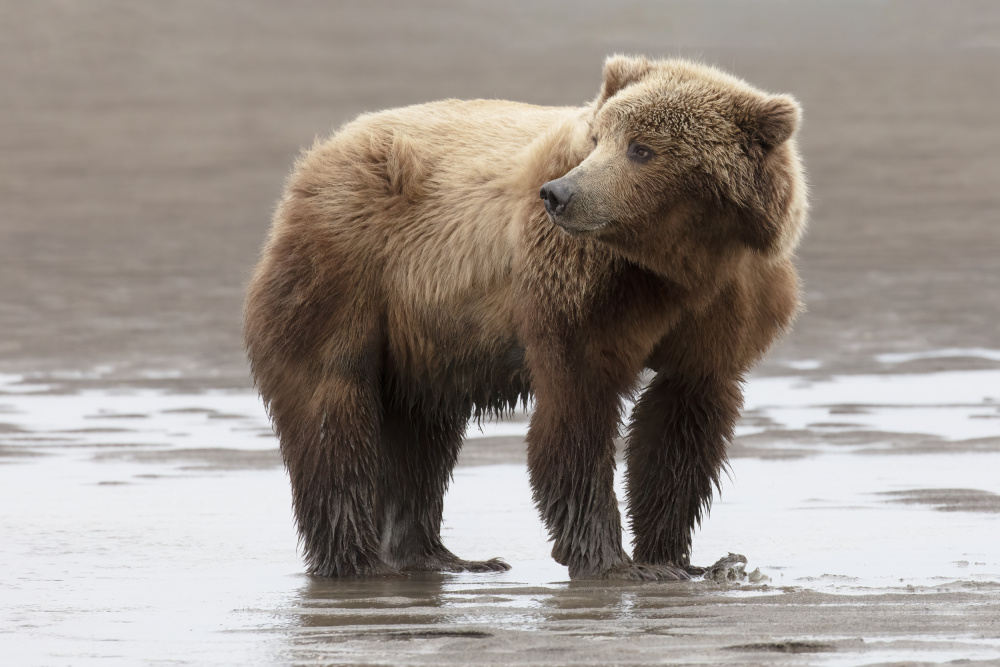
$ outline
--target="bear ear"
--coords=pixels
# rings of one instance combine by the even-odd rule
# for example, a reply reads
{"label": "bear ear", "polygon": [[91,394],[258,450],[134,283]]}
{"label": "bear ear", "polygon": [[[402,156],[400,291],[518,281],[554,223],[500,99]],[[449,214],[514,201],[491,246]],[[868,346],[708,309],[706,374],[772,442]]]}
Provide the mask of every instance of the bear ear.
{"label": "bear ear", "polygon": [[633,57],[621,55],[612,55],[606,59],[603,70],[603,83],[599,94],[594,104],[595,111],[601,107],[609,99],[625,87],[642,79],[653,67],[649,60],[643,57]]}
{"label": "bear ear", "polygon": [[801,108],[795,99],[787,95],[777,95],[753,104],[751,108],[745,129],[754,141],[760,144],[766,149],[770,149],[780,145],[789,139],[795,132],[800,122],[801,114]]}

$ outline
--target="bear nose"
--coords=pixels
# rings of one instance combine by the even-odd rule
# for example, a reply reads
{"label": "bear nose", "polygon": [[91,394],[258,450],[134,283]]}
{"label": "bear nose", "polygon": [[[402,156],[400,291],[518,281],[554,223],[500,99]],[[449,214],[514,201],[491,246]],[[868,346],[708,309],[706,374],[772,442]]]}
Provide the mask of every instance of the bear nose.
{"label": "bear nose", "polygon": [[573,194],[570,188],[563,178],[546,183],[540,190],[540,196],[544,201],[544,205],[550,216],[555,217],[563,214]]}

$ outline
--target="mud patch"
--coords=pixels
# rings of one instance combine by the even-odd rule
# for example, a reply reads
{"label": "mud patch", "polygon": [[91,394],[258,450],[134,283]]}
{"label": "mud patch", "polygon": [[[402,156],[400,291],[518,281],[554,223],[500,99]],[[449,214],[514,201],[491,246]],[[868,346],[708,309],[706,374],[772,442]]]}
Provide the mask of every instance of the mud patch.
{"label": "mud patch", "polygon": [[149,419],[149,415],[138,413],[121,413],[101,412],[101,413],[90,415],[85,415],[83,419],[129,419],[127,420],[136,419]]}
{"label": "mud patch", "polygon": [[780,428],[781,425],[777,423],[767,415],[766,411],[759,409],[746,410],[741,414],[740,427],[767,429],[772,428]]}
{"label": "mud patch", "polygon": [[871,410],[864,406],[846,404],[844,405],[838,405],[828,407],[830,415],[864,415],[871,414]]}
{"label": "mud patch", "polygon": [[828,644],[816,642],[796,641],[790,641],[786,642],[760,643],[726,647],[724,650],[762,652],[787,653],[810,653],[831,652],[836,649],[832,644]]}
{"label": "mud patch", "polygon": [[844,448],[860,454],[897,454],[901,455],[943,453],[1000,452],[1000,437],[989,437],[952,440],[931,434],[896,432],[853,428],[857,424],[811,423],[808,429],[770,429],[757,433],[739,436],[730,446],[729,457],[751,457],[769,459],[788,459],[821,454],[828,448]]}
{"label": "mud patch", "polygon": [[194,407],[188,408],[181,408],[162,410],[160,413],[170,415],[203,415],[210,419],[247,419],[247,415],[232,413],[226,413],[211,409]]}
{"label": "mud patch", "polygon": [[0,434],[18,433],[22,433],[25,431],[15,424],[5,423],[0,422]]}
{"label": "mud patch", "polygon": [[215,448],[192,448],[190,449],[167,449],[151,451],[141,451],[103,452],[96,455],[95,459],[99,461],[120,460],[151,464],[181,464],[180,470],[226,470],[269,469],[282,466],[282,460],[277,450],[250,450]]}
{"label": "mud patch", "polygon": [[0,463],[9,463],[20,458],[30,458],[44,456],[44,453],[22,447],[12,447],[0,445]]}
{"label": "mud patch", "polygon": [[429,639],[452,638],[462,638],[483,639],[493,637],[493,633],[475,630],[425,630],[423,631],[407,631],[386,633],[382,636],[388,639],[397,640]]}
{"label": "mud patch", "polygon": [[977,489],[915,489],[904,491],[884,492],[877,495],[890,498],[887,502],[895,503],[928,505],[939,511],[952,512],[971,512],[1000,513],[1000,495]]}

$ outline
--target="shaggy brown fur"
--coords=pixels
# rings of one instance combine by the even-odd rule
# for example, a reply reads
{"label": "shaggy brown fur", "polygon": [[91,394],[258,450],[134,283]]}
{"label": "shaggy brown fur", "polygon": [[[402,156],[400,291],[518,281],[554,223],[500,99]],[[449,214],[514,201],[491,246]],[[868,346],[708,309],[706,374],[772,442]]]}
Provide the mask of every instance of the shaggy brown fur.
{"label": "shaggy brown fur", "polygon": [[[595,102],[581,108],[543,108],[507,102],[450,100],[362,116],[304,153],[293,170],[247,296],[244,334],[255,380],[271,415],[291,479],[296,518],[310,573],[325,576],[383,575],[406,570],[506,570],[502,560],[465,562],[446,550],[440,539],[442,501],[470,416],[506,413],[534,394],[535,404],[527,441],[533,496],[554,542],[553,555],[576,578],[685,578],[693,529],[710,503],[741,406],[741,379],[791,321],[800,306],[792,253],[805,224],[805,190],[793,137],[800,109],[789,97],[768,95],[721,71],[689,62],[612,57],[605,65],[603,86]],[[646,367],[656,372],[632,413],[627,450],[628,507],[636,542],[632,559],[625,551],[613,477],[622,399],[638,390],[638,378]]]}

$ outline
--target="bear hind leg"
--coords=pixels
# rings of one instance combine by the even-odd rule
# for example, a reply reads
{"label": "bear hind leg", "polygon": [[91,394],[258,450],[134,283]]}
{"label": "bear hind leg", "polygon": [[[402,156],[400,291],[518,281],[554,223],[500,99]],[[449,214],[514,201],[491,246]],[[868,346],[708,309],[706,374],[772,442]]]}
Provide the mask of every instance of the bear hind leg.
{"label": "bear hind leg", "polygon": [[402,571],[485,572],[510,570],[510,566],[499,557],[479,562],[461,559],[445,547],[440,536],[444,496],[457,460],[470,410],[464,407],[428,412],[421,407],[390,399],[386,401],[381,434],[385,463],[380,484],[380,495],[382,499],[381,528],[381,551],[384,561]]}
{"label": "bear hind leg", "polygon": [[378,435],[380,411],[375,383],[366,378],[349,377],[345,374],[334,373],[320,381],[311,398],[293,393],[272,397],[269,407],[281,444],[282,454],[290,477],[294,512],[309,574],[328,577],[379,576],[398,574],[380,555],[376,511],[378,472],[381,466]]}

